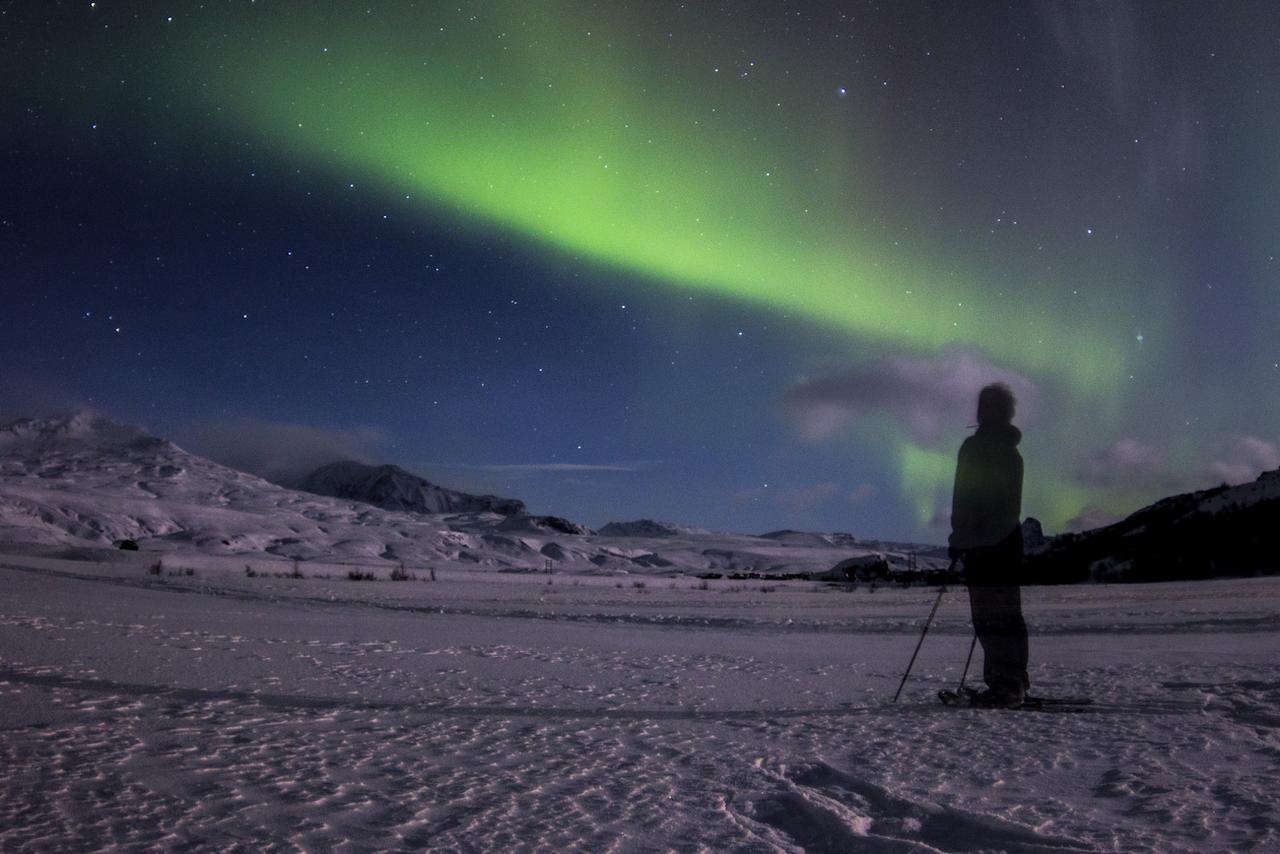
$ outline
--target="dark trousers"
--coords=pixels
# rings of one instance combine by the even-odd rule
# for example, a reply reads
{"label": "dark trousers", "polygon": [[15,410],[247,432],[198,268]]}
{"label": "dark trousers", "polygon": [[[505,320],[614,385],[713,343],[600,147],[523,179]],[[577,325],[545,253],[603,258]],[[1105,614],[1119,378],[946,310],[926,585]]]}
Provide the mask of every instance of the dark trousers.
{"label": "dark trousers", "polygon": [[1001,692],[1026,692],[1031,687],[1027,671],[1028,655],[1028,637],[1026,624],[1022,613],[1020,588],[1016,586],[980,586],[970,585],[969,592],[973,625],[984,654],[984,681],[991,690]]}

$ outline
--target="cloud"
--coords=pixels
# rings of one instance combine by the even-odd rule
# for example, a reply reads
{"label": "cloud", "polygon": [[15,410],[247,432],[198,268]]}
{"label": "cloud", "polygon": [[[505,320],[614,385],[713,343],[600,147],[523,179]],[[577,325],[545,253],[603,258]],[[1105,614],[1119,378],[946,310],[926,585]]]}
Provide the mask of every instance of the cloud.
{"label": "cloud", "polygon": [[1077,479],[1083,484],[1102,487],[1126,486],[1136,488],[1142,488],[1168,484],[1167,464],[1162,453],[1152,446],[1135,439],[1123,438],[1092,455],[1077,471]]}
{"label": "cloud", "polygon": [[511,474],[532,474],[532,472],[583,471],[639,471],[645,467],[645,463],[633,462],[600,463],[580,462],[519,462],[508,465],[470,466],[465,465],[445,466],[451,469],[473,469],[477,471],[494,471],[511,472]]}
{"label": "cloud", "polygon": [[[1153,493],[1158,497],[1202,489],[1225,483],[1233,485],[1254,481],[1262,472],[1280,468],[1280,445],[1254,436],[1240,436],[1215,443],[1213,452],[1200,456],[1213,458],[1207,463],[1176,472],[1163,453],[1153,446],[1131,438],[1120,439],[1091,456],[1076,472],[1077,480],[1083,485],[1108,490],[1114,494]],[[1067,531],[1081,531],[1104,526],[1118,521],[1123,517],[1089,504],[1065,524]]]}
{"label": "cloud", "polygon": [[1142,70],[1150,67],[1149,61],[1144,61],[1145,49],[1135,10],[1131,2],[1113,2],[1102,4],[1079,3],[1072,0],[1043,0],[1038,4],[1045,27],[1061,52],[1087,80],[1104,90],[1116,108],[1125,108],[1135,100],[1141,84],[1152,82],[1143,78]]}
{"label": "cloud", "polygon": [[1206,479],[1212,484],[1226,483],[1232,485],[1254,481],[1262,472],[1280,468],[1280,448],[1274,443],[1252,436],[1242,436],[1236,438],[1219,451],[1221,456],[1208,464],[1205,474]]}
{"label": "cloud", "polygon": [[783,405],[802,437],[813,442],[831,437],[850,423],[875,412],[887,412],[904,423],[917,443],[934,447],[944,435],[947,426],[974,422],[977,396],[983,386],[997,381],[1010,385],[1018,399],[1018,410],[1022,421],[1033,418],[1039,388],[1029,378],[989,362],[978,353],[967,348],[948,348],[935,357],[901,357],[798,380],[784,393]]}
{"label": "cloud", "polygon": [[1100,3],[1079,2],[1075,0],[1040,0],[1038,5],[1043,26],[1078,83],[1105,95],[1113,111],[1126,115],[1133,126],[1148,128],[1134,154],[1141,166],[1150,192],[1161,194],[1171,178],[1184,186],[1188,177],[1203,174],[1209,151],[1209,133],[1203,104],[1180,81],[1179,76],[1162,73],[1163,64],[1154,59],[1158,49],[1152,40],[1150,28],[1143,26],[1138,8],[1131,0]]}
{"label": "cloud", "polygon": [[436,468],[452,468],[512,474],[556,473],[577,472],[636,472],[656,464],[648,461],[599,464],[561,463],[493,464],[480,465],[460,464],[439,464]]}
{"label": "cloud", "polygon": [[287,482],[300,477],[320,466],[338,460],[377,461],[380,449],[389,442],[389,434],[381,428],[368,426],[339,429],[245,418],[226,421],[191,424],[179,432],[177,439],[187,449],[227,466],[249,472],[277,482]]}
{"label": "cloud", "polygon": [[1076,473],[1077,481],[1088,486],[1136,490],[1155,490],[1171,493],[1195,490],[1227,483],[1233,485],[1252,481],[1262,472],[1280,468],[1280,445],[1254,436],[1241,436],[1215,443],[1214,450],[1206,454],[1211,460],[1196,469],[1175,473],[1165,456],[1159,449],[1135,439],[1121,439],[1096,453],[1083,463]]}
{"label": "cloud", "polygon": [[[1158,497],[1210,487],[1224,483],[1233,484],[1249,483],[1264,471],[1280,468],[1280,446],[1265,439],[1244,435],[1216,444],[1215,458],[1201,467],[1176,474],[1160,451],[1135,439],[1121,439],[1089,458],[1076,474],[1083,484],[1104,489],[1156,490]],[[1067,531],[1083,531],[1110,525],[1125,517],[1090,503],[1064,526]]]}

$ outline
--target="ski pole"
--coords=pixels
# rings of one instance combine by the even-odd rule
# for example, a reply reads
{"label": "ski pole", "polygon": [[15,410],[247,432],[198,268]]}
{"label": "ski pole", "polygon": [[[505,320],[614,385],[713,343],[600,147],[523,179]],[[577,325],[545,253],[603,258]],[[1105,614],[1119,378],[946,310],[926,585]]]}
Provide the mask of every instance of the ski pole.
{"label": "ski pole", "polygon": [[971,642],[970,648],[958,687],[957,693],[962,693],[967,675],[977,642],[976,631]]}
{"label": "ski pole", "polygon": [[[940,589],[937,597],[934,602],[923,629],[922,633],[893,699],[895,704],[898,700],[902,690],[905,685],[918,654],[939,606],[946,591],[946,587],[944,584]],[[954,560],[950,569],[954,569]]]}

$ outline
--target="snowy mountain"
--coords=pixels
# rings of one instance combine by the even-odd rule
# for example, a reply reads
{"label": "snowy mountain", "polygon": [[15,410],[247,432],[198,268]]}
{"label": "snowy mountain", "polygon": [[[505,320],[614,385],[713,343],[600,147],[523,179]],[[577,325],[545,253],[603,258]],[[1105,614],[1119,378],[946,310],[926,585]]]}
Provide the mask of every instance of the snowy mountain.
{"label": "snowy mountain", "polygon": [[49,419],[21,418],[0,427],[0,452],[26,450],[37,453],[49,450],[58,444],[65,449],[75,447],[86,450],[96,447],[136,445],[140,447],[167,445],[163,441],[149,436],[138,427],[118,423],[89,411]]}
{"label": "snowy mountain", "polygon": [[[172,443],[89,412],[51,419],[22,419],[0,427],[0,542],[67,548],[110,548],[132,539],[148,552],[259,556],[351,563],[403,562],[416,566],[463,566],[522,571],[541,570],[549,559],[558,570],[601,573],[823,573],[848,558],[879,553],[893,570],[945,568],[945,551],[934,547],[863,540],[848,534],[778,531],[759,536],[711,533],[671,523],[643,520],[605,525],[598,533],[558,517],[529,515],[519,500],[469,495],[439,487],[396,467],[338,463],[311,473],[304,492],[288,489],[189,453]],[[1277,469],[1248,484],[1205,490],[1166,498],[1111,526],[1043,540],[1029,536],[1029,574],[1040,581],[1159,580],[1280,572],[1280,473]]]}
{"label": "snowy mountain", "polygon": [[405,552],[422,558],[454,556],[471,543],[445,526],[413,526],[406,515],[385,513],[366,506],[292,491],[189,453],[167,441],[90,413],[47,419],[24,419],[0,428],[0,541],[43,544],[109,546],[132,539],[148,550],[271,555],[305,558],[327,555],[337,559],[394,558]]}
{"label": "snowy mountain", "polygon": [[476,496],[440,487],[395,465],[370,466],[353,461],[339,461],[322,466],[290,485],[299,490],[321,495],[366,503],[388,510],[426,514],[491,512],[506,516],[523,513],[526,507],[521,501],[489,495]]}
{"label": "snowy mountain", "polygon": [[1029,571],[1039,579],[1070,582],[1088,579],[1112,581],[1153,581],[1280,573],[1280,469],[1264,473],[1253,482],[1234,486],[1224,486],[1168,497],[1140,510],[1118,523],[1085,532],[1049,538],[1039,554],[1029,554]]}
{"label": "snowy mountain", "polygon": [[[542,570],[550,559],[557,571],[616,574],[633,573],[664,574],[822,572],[843,560],[872,550],[832,536],[786,542],[748,535],[712,534],[669,524],[663,537],[637,536],[647,525],[602,535],[560,517],[527,515],[518,501],[450,492],[394,467],[329,466],[327,480],[316,475],[312,487],[339,490],[345,483],[357,501],[289,489],[186,452],[172,443],[88,412],[54,419],[25,419],[0,427],[0,544],[40,545],[56,553],[79,554],[133,540],[144,551],[169,555],[223,555],[373,565],[403,562],[410,567],[449,566],[516,571]],[[907,566],[907,552],[931,553],[929,547],[907,547],[885,554],[891,566]],[[379,498],[400,509],[383,509],[366,501]]]}

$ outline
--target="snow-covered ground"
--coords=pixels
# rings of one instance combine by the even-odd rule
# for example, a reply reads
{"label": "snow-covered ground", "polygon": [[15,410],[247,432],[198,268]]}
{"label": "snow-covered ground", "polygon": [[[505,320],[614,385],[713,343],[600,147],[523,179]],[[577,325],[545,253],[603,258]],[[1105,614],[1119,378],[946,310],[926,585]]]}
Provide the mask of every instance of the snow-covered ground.
{"label": "snow-covered ground", "polygon": [[290,563],[260,564],[251,579],[240,557],[168,558],[160,576],[147,572],[156,555],[102,551],[101,562],[0,555],[0,850],[84,850],[106,846],[264,850],[270,847],[349,850],[430,847],[434,850],[1229,851],[1280,849],[1276,785],[1280,773],[1280,579],[1135,586],[1029,588],[1025,595],[1037,692],[1092,695],[1096,706],[1079,714],[944,709],[932,696],[958,679],[969,641],[964,593],[949,591],[900,704],[889,702],[936,591],[862,588],[848,593],[805,582],[747,582],[496,574],[441,570],[435,580],[349,582],[346,567],[303,565],[305,579],[280,577]]}

